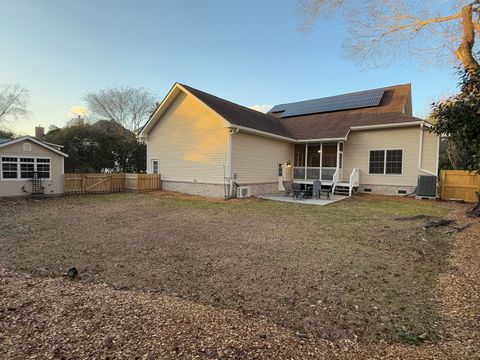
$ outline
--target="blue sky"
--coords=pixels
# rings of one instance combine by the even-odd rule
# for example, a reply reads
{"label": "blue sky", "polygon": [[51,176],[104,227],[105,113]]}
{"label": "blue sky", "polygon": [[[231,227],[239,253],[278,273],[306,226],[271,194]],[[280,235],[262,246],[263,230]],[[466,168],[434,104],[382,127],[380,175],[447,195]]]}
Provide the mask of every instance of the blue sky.
{"label": "blue sky", "polygon": [[244,105],[274,104],[325,96],[341,93],[402,83],[412,83],[414,112],[420,116],[427,115],[430,103],[435,99],[453,92],[457,82],[453,65],[433,68],[406,59],[387,68],[365,70],[343,57],[342,42],[346,35],[346,24],[336,20],[319,23],[311,33],[303,34],[297,31],[299,20],[295,11],[296,1],[254,0],[153,1],[141,0],[0,0],[0,41],[2,48],[0,55],[0,84],[18,83],[30,89],[30,118],[8,123],[9,127],[22,134],[32,133],[35,124],[64,126],[71,107],[83,104],[82,97],[86,92],[114,86],[128,85],[149,88],[160,100],[176,80]]}

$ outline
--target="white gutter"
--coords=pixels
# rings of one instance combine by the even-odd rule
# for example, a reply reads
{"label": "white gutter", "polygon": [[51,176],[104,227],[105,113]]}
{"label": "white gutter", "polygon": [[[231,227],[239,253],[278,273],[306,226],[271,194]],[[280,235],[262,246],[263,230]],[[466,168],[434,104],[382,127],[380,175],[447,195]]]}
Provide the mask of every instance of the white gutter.
{"label": "white gutter", "polygon": [[234,129],[242,130],[243,131],[252,133],[264,136],[292,142],[297,142],[297,140],[279,135],[274,134],[246,127],[240,126],[233,124],[231,124],[227,126],[227,128]]}
{"label": "white gutter", "polygon": [[295,140],[296,143],[303,143],[316,142],[320,142],[337,141],[346,141],[347,139],[347,137],[342,137],[344,138],[327,138],[315,139],[299,140]]}
{"label": "white gutter", "polygon": [[352,126],[345,137],[331,138],[304,139],[299,140],[278,135],[242,126],[232,124],[226,127],[242,130],[242,131],[260,135],[262,136],[269,137],[294,143],[326,142],[331,141],[347,141],[347,138],[351,130],[366,130],[386,128],[404,127],[424,125],[424,121],[414,121],[416,122],[411,122],[391,124],[370,125],[364,126]]}
{"label": "white gutter", "polygon": [[331,141],[346,141],[347,139],[346,137],[338,138],[326,138],[314,139],[298,140],[262,131],[246,127],[245,127],[232,124],[226,127],[228,128],[241,130],[245,132],[250,133],[257,134],[263,136],[291,142],[296,143],[322,142]]}
{"label": "white gutter", "polygon": [[370,125],[360,126],[351,126],[350,129],[353,130],[358,130],[379,129],[384,128],[401,127],[405,127],[424,124],[424,121],[413,121],[411,122],[400,123],[390,124]]}

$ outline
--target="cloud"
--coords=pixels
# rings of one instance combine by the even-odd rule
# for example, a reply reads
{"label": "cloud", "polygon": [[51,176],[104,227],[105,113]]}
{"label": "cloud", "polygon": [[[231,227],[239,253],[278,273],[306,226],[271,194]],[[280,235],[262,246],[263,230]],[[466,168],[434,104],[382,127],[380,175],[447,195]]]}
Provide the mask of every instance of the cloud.
{"label": "cloud", "polygon": [[266,104],[258,104],[250,106],[251,109],[264,113],[268,112],[273,106],[274,105]]}

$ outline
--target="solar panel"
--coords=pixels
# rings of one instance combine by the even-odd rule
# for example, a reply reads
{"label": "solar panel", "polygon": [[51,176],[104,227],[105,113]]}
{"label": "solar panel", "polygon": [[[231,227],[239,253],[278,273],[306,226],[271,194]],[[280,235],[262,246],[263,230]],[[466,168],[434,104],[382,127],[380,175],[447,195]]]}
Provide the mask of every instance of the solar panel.
{"label": "solar panel", "polygon": [[272,108],[269,112],[283,112],[280,117],[286,117],[311,114],[354,109],[369,107],[378,106],[382,98],[385,91],[384,89],[376,89],[372,90],[369,90],[346,94],[316,99],[297,102],[277,105]]}

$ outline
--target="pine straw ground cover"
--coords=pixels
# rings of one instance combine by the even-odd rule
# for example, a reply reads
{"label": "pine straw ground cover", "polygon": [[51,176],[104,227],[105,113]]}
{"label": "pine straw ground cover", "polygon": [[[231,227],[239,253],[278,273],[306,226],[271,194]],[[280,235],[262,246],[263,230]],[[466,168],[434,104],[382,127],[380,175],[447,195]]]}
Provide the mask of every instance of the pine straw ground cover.
{"label": "pine straw ground cover", "polygon": [[[447,260],[451,238],[439,232],[419,230],[420,221],[395,221],[393,217],[423,214],[431,216],[445,216],[446,206],[423,202],[360,198],[326,207],[316,207],[279,204],[266,201],[235,202],[228,204],[168,196],[124,194],[115,196],[66,198],[37,202],[3,202],[0,206],[0,265],[9,269],[0,273],[0,357],[56,356],[81,357],[116,355],[126,356],[141,355],[169,357],[236,358],[374,357],[437,358],[471,358],[478,348],[478,254],[478,223],[456,236],[450,266]],[[341,225],[349,231],[328,232],[334,217],[329,213],[348,212]],[[80,269],[80,279],[72,282],[59,277],[70,264]],[[292,216],[307,220],[306,225],[297,227],[298,238],[291,238]],[[418,341],[420,337],[426,343],[418,348],[392,341]],[[305,227],[317,233],[306,236]],[[16,275],[11,270],[34,275]],[[458,222],[464,221],[458,209]],[[180,247],[175,253],[173,243]]]}

